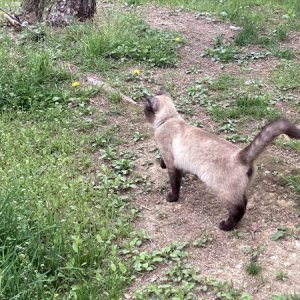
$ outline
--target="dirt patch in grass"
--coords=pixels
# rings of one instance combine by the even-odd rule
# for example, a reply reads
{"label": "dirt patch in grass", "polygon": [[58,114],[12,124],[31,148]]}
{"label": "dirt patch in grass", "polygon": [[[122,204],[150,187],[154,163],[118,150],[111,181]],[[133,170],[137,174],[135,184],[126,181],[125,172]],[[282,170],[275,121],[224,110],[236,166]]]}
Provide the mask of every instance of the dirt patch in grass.
{"label": "dirt patch in grass", "polygon": [[[144,249],[149,250],[159,249],[175,241],[182,242],[196,241],[204,230],[213,233],[214,241],[205,248],[190,247],[188,251],[190,255],[189,262],[201,270],[201,274],[232,282],[235,287],[241,288],[250,293],[254,299],[260,300],[270,299],[271,295],[300,292],[299,244],[295,238],[289,237],[279,241],[271,241],[271,235],[276,232],[277,226],[283,225],[294,227],[300,222],[299,212],[294,208],[296,195],[278,179],[277,174],[287,173],[300,163],[299,156],[274,146],[270,147],[261,157],[258,163],[259,168],[257,177],[249,191],[249,206],[246,215],[238,226],[239,235],[220,231],[216,225],[228,215],[216,198],[192,175],[185,175],[180,201],[176,203],[167,203],[165,199],[169,188],[167,172],[160,168],[153,151],[155,144],[151,128],[145,123],[142,108],[120,104],[121,115],[108,117],[110,122],[117,123],[122,127],[122,135],[129,142],[120,147],[136,153],[135,172],[148,177],[151,183],[151,191],[144,192],[139,188],[133,192],[134,201],[141,209],[141,215],[136,224],[136,228],[144,228],[151,241],[145,244]],[[224,72],[251,79],[263,79],[269,76],[280,61],[272,57],[251,61],[245,70],[235,63],[223,64],[214,62],[208,57],[201,58],[200,53],[205,49],[211,47],[217,35],[224,34],[226,40],[232,40],[236,32],[230,28],[230,24],[225,24],[206,17],[198,17],[193,13],[144,5],[141,9],[150,25],[159,28],[175,30],[181,35],[185,42],[181,47],[178,67],[174,69],[154,69],[155,82],[163,85],[173,82],[175,95],[184,95],[187,87],[205,74],[215,78]],[[152,272],[145,273],[138,277],[126,295],[126,299],[131,299],[134,290],[150,283],[159,281],[165,265]],[[245,248],[263,246],[263,250],[257,260],[263,271],[257,276],[247,275],[246,268],[250,258],[245,252]],[[193,107],[198,112],[196,117],[204,121],[204,128],[214,132],[214,123],[201,107]],[[133,131],[138,131],[150,137],[138,142],[132,141]],[[288,273],[287,281],[279,281],[274,278],[279,270]],[[189,73],[188,70],[199,65],[200,73]],[[107,106],[102,101],[101,106]],[[97,103],[96,97],[93,102]],[[154,84],[153,89],[157,88]]]}

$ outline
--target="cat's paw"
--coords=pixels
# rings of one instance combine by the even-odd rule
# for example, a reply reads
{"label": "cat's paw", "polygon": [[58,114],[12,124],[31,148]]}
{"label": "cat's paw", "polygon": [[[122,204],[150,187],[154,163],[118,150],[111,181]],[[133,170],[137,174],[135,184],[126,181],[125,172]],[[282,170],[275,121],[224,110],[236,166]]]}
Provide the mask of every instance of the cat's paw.
{"label": "cat's paw", "polygon": [[234,226],[226,223],[226,221],[222,221],[221,223],[220,221],[219,228],[220,230],[225,231],[229,231],[234,229]]}
{"label": "cat's paw", "polygon": [[170,202],[174,202],[178,201],[179,197],[180,196],[177,196],[170,192],[171,193],[168,193],[167,197],[167,201]]}
{"label": "cat's paw", "polygon": [[160,160],[160,166],[162,169],[166,169],[167,167],[162,157]]}

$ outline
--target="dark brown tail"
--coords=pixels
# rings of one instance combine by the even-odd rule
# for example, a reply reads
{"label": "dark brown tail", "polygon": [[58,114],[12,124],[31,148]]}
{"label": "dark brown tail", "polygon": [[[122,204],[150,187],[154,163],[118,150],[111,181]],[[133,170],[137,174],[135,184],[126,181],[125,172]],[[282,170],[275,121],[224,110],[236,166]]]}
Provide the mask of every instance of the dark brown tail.
{"label": "dark brown tail", "polygon": [[296,139],[300,139],[300,130],[296,126],[286,119],[277,119],[266,125],[261,131],[254,139],[252,143],[242,150],[239,153],[241,161],[246,164],[250,164],[262,153],[266,146],[272,142],[275,138],[281,134],[285,134],[292,138]]}

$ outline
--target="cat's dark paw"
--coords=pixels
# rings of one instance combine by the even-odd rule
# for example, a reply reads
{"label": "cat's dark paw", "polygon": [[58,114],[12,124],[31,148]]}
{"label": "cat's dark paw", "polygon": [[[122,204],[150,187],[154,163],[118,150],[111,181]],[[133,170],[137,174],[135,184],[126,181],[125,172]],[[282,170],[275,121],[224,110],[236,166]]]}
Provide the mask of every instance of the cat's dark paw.
{"label": "cat's dark paw", "polygon": [[222,221],[221,223],[220,221],[219,228],[220,230],[225,231],[230,231],[234,229],[234,226],[230,224],[227,224],[226,221]]}
{"label": "cat's dark paw", "polygon": [[173,193],[169,192],[171,193],[168,193],[167,197],[167,201],[170,202],[174,202],[178,201],[179,197],[180,196],[173,195]]}
{"label": "cat's dark paw", "polygon": [[162,157],[160,160],[160,166],[162,169],[166,169],[167,168],[165,163]]}

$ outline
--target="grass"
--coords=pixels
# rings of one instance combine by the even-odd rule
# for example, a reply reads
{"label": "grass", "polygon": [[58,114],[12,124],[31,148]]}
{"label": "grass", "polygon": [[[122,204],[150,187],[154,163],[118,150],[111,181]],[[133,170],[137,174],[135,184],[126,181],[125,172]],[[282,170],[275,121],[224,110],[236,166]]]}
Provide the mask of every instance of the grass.
{"label": "grass", "polygon": [[299,88],[300,84],[300,64],[298,63],[294,63],[286,61],[282,63],[281,63],[277,69],[273,72],[272,81],[280,90],[285,90],[283,91]]}
{"label": "grass", "polygon": [[228,119],[233,119],[237,120],[243,118],[255,118],[259,119],[263,118],[272,119],[278,116],[279,114],[270,104],[270,100],[268,95],[255,96],[242,95],[237,97],[237,99],[229,106],[224,110],[223,106],[210,107],[209,112],[214,119],[218,121],[224,121]]}
{"label": "grass", "polygon": [[[228,19],[233,22],[242,27],[242,31],[238,35],[235,41],[237,45],[242,46],[249,44],[258,44],[265,45],[286,39],[290,24],[293,24],[292,28],[300,30],[299,22],[297,20],[300,16],[300,3],[296,0],[280,1],[282,0],[270,0],[266,1],[260,0],[249,0],[243,1],[239,0],[223,1],[211,1],[207,0],[199,1],[192,0],[188,1],[180,0],[154,0],[155,3],[190,9],[198,11],[204,11],[212,13],[219,17],[221,19]],[[272,33],[276,30],[275,34]]]}
{"label": "grass", "polygon": [[72,88],[72,81],[78,80],[77,76],[56,62],[56,53],[52,48],[39,47],[33,42],[18,44],[0,31],[0,110],[1,114],[0,125],[1,150],[0,159],[0,175],[1,179],[0,200],[1,215],[0,226],[0,266],[1,272],[0,299],[71,299],[97,299],[101,293],[101,299],[119,299],[123,294],[123,290],[131,280],[130,260],[125,260],[118,255],[124,240],[133,238],[132,219],[136,217],[137,210],[129,206],[130,199],[120,193],[135,187],[135,178],[131,174],[134,166],[129,154],[116,152],[116,156],[108,160],[103,158],[96,167],[93,161],[94,152],[100,150],[109,152],[108,148],[116,148],[120,141],[118,137],[118,127],[106,123],[107,117],[103,112],[95,113],[88,103],[88,99],[97,91],[79,86]]}
{"label": "grass", "polygon": [[[244,46],[254,44],[260,45],[266,48],[277,58],[290,60],[294,58],[295,54],[289,49],[278,49],[278,43],[288,40],[288,34],[291,29],[300,31],[300,22],[298,22],[300,15],[300,2],[296,0],[280,1],[282,0],[270,0],[266,1],[260,0],[249,0],[243,1],[239,0],[221,1],[213,1],[205,0],[199,1],[191,0],[187,1],[181,0],[156,0],[153,2],[163,5],[171,5],[172,7],[189,9],[203,12],[203,11],[214,14],[218,19],[229,20],[242,28],[235,38],[233,43],[224,48],[224,46],[210,49],[209,54],[215,59],[225,62],[233,60],[237,53],[235,46]],[[145,3],[149,1],[142,1]]]}
{"label": "grass", "polygon": [[[130,212],[126,212],[127,200],[118,195],[117,189],[122,189],[124,182],[120,182],[118,173],[101,165],[97,175],[100,184],[95,188],[83,178],[93,172],[93,164],[91,159],[92,139],[88,134],[77,134],[76,129],[80,127],[77,114],[58,108],[47,112],[47,117],[37,114],[22,113],[12,116],[6,116],[1,119],[1,128],[0,132],[2,148],[0,161],[1,167],[1,188],[0,199],[2,216],[0,225],[2,278],[0,290],[1,298],[9,298],[18,296],[23,299],[55,297],[97,297],[100,290],[105,300],[121,296],[122,287],[127,284],[129,279],[123,269],[128,270],[117,256],[118,249],[114,241],[122,237],[127,237],[132,229],[129,221],[133,216]],[[109,267],[112,263],[116,265],[116,270]],[[114,185],[115,191],[110,190]]]}
{"label": "grass", "polygon": [[289,141],[285,141],[280,143],[283,147],[292,149],[296,151],[296,152],[300,152],[300,142],[297,140],[287,140]]}
{"label": "grass", "polygon": [[281,281],[286,281],[288,278],[288,274],[286,272],[282,271],[278,271],[276,274],[276,280]]}
{"label": "grass", "polygon": [[229,74],[225,73],[223,73],[210,84],[209,87],[211,90],[222,91],[228,91],[228,90],[233,88],[238,82],[237,78],[234,77]]}
{"label": "grass", "polygon": [[299,209],[300,207],[300,173],[298,169],[296,169],[293,173],[293,174],[289,176],[285,176],[283,177],[283,181],[289,186],[296,192],[298,196],[296,200],[296,204]]}
{"label": "grass", "polygon": [[300,300],[300,295],[295,293],[296,294],[284,295],[276,295],[272,297],[272,300]]}
{"label": "grass", "polygon": [[252,262],[251,260],[247,266],[246,270],[249,275],[255,276],[259,274],[260,273],[261,273],[262,268],[257,263],[253,261]]}
{"label": "grass", "polygon": [[58,55],[63,58],[71,59],[86,69],[101,70],[107,70],[114,68],[115,64],[123,63],[127,61],[145,63],[151,66],[158,66],[162,67],[171,66],[175,66],[177,61],[177,50],[180,44],[176,42],[177,34],[170,32],[151,28],[137,14],[122,12],[103,12],[99,21],[89,25],[78,24],[68,28],[63,29],[59,36],[49,33],[47,42],[50,46],[58,48]]}
{"label": "grass", "polygon": [[[116,81],[123,67],[133,66],[142,72],[129,76],[132,82],[140,83],[133,88],[133,96],[139,99],[154,79],[144,71],[156,67],[175,67],[178,61],[178,50],[184,37],[180,37],[177,33],[150,28],[139,15],[122,11],[101,12],[101,19],[93,23],[77,24],[60,29],[40,28],[45,34],[45,39],[35,43],[28,34],[16,34],[14,39],[4,33],[5,29],[0,28],[0,137],[1,141],[0,164],[1,187],[0,192],[0,279],[0,299],[121,299],[134,277],[144,272],[150,272],[158,267],[165,267],[165,274],[157,281],[137,291],[135,297],[139,299],[160,298],[192,299],[200,294],[227,299],[250,299],[250,295],[225,282],[200,276],[199,272],[186,264],[188,257],[184,249],[189,246],[173,244],[150,252],[139,249],[145,237],[143,233],[135,230],[132,223],[139,211],[130,204],[130,193],[139,183],[142,191],[149,193],[149,181],[135,173],[134,154],[126,150],[120,151],[119,146],[126,148],[126,137],[119,126],[109,123],[110,115],[125,115],[118,93],[110,93],[107,99],[111,107],[108,113],[93,110],[88,101],[98,90],[85,88],[81,81],[82,74],[70,71],[69,65],[61,62],[67,59],[84,70],[98,70],[103,76],[107,71]],[[158,1],[157,2],[214,12],[221,18],[230,20],[243,27],[234,44],[225,46],[219,36],[211,53],[216,60],[227,61],[234,59],[240,45],[258,43],[274,47],[274,54],[283,59],[292,58],[291,53],[275,46],[277,41],[285,41],[299,11],[297,4],[291,11],[291,1],[219,1]],[[278,114],[271,104],[269,94],[236,93],[234,99],[226,109],[211,99],[208,91],[229,93],[239,81],[228,74],[224,74],[213,81],[200,82],[188,90],[191,104],[204,105],[212,116],[221,123],[220,131],[227,133],[237,133],[237,120],[247,118],[272,118]],[[274,75],[273,81],[281,90],[298,88],[298,66],[284,61]],[[211,234],[205,233],[189,245],[196,247],[205,247],[214,240]],[[129,135],[137,144],[147,136],[136,127]],[[300,184],[297,173],[285,179],[298,192]],[[18,5],[11,2],[0,0],[0,5],[6,7]],[[143,0],[125,1],[130,5],[143,4]],[[276,6],[279,16],[269,20]],[[271,24],[268,32],[259,30],[266,24]],[[185,104],[181,107],[192,114],[193,110]],[[251,266],[248,272],[255,273],[255,266]],[[81,84],[76,87],[71,85],[76,81]]]}
{"label": "grass", "polygon": [[295,57],[295,53],[290,49],[281,49],[275,46],[267,47],[267,49],[276,57],[280,59],[291,60]]}
{"label": "grass", "polygon": [[37,53],[26,49],[25,51],[8,51],[14,44],[6,38],[0,50],[0,80],[1,84],[0,89],[0,109],[17,108],[27,109],[33,106],[37,108],[54,105],[56,103],[65,103],[69,95],[62,86],[64,82],[71,81],[71,74],[62,68],[54,68],[52,60],[47,53],[43,51]]}

